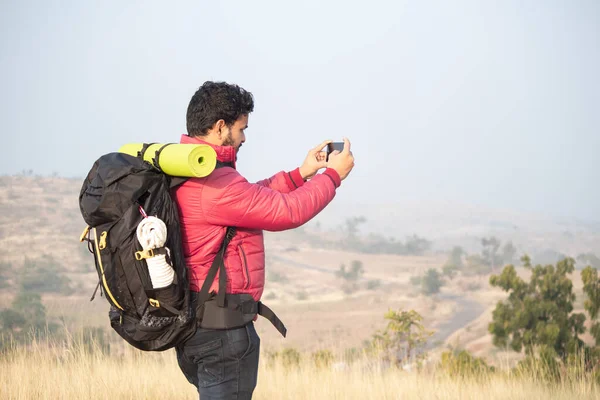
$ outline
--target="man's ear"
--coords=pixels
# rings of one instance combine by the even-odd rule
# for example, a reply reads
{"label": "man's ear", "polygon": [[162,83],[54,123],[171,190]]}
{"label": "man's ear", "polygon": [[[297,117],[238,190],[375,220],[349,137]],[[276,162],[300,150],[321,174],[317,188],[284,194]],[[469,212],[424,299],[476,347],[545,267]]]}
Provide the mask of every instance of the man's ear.
{"label": "man's ear", "polygon": [[224,120],[222,119],[218,119],[213,126],[213,131],[217,134],[219,139],[222,139],[223,129],[225,128],[226,124]]}

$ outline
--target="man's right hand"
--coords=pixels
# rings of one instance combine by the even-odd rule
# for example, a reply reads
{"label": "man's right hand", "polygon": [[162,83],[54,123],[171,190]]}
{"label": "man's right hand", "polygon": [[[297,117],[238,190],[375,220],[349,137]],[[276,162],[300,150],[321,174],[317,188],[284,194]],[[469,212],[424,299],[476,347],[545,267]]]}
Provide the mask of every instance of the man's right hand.
{"label": "man's right hand", "polygon": [[354,166],[354,158],[352,153],[350,150],[351,145],[349,140],[346,138],[344,138],[344,149],[340,152],[336,150],[329,155],[329,160],[326,166],[335,170],[339,175],[341,180],[344,180],[350,173]]}

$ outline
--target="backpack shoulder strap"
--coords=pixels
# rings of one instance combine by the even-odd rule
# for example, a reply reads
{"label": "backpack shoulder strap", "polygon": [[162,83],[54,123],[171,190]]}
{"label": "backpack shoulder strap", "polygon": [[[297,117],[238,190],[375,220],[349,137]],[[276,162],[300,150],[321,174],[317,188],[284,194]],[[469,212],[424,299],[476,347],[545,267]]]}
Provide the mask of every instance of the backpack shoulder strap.
{"label": "backpack shoulder strap", "polygon": [[[219,306],[224,307],[225,305],[226,284],[227,276],[224,261],[225,251],[227,247],[236,233],[235,227],[228,227],[219,251],[210,268],[200,291],[198,295],[197,312],[201,312],[201,308],[205,301],[207,301],[210,295],[209,291],[216,276],[217,271],[219,271],[219,281],[218,302]],[[201,319],[203,315],[198,315],[199,319]]]}

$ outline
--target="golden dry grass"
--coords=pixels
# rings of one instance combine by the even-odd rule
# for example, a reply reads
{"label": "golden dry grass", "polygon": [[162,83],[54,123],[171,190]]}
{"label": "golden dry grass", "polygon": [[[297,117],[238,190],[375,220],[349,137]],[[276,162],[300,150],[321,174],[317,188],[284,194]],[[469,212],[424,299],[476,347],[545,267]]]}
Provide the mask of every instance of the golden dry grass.
{"label": "golden dry grass", "polygon": [[[298,366],[288,367],[278,359],[270,359],[263,354],[254,399],[501,399],[587,399],[600,398],[600,391],[590,378],[582,377],[551,384],[534,377],[521,379],[506,373],[496,373],[469,379],[453,379],[434,369],[423,372],[408,372],[393,368],[384,369],[366,360],[354,362],[343,368],[325,367],[317,368],[307,356]],[[173,350],[160,353],[146,353],[127,347],[117,356],[108,356],[99,351],[87,352],[77,344],[64,345],[35,343],[27,347],[15,347],[0,354],[0,399],[197,399],[196,389],[186,381],[178,368]]]}

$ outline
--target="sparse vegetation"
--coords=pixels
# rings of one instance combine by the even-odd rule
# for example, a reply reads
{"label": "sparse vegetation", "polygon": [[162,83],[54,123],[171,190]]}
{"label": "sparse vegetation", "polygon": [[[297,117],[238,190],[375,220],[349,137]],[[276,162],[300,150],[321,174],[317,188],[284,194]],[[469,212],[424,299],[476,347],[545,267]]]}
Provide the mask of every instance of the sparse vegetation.
{"label": "sparse vegetation", "polygon": [[43,255],[40,259],[34,259],[26,258],[23,264],[22,273],[19,280],[19,284],[22,290],[40,293],[53,293],[71,294],[73,290],[70,285],[70,279],[61,273],[61,267],[51,255]]}
{"label": "sparse vegetation", "polygon": [[484,359],[475,357],[465,350],[458,351],[454,350],[446,351],[441,354],[441,359],[438,366],[439,369],[453,378],[469,378],[485,376],[496,370],[494,368],[489,366]]}
{"label": "sparse vegetation", "polygon": [[342,279],[342,289],[344,293],[349,294],[355,292],[358,288],[358,282],[362,277],[364,273],[364,270],[362,262],[354,259],[351,263],[351,266],[349,270],[346,270],[346,267],[343,263],[335,274],[337,277]]}
{"label": "sparse vegetation", "polygon": [[398,366],[417,361],[421,361],[425,358],[426,354],[424,350],[433,332],[426,329],[422,324],[422,316],[414,310],[406,311],[398,311],[390,310],[385,314],[384,318],[389,321],[386,327],[382,332],[378,332],[374,334],[368,349],[372,354],[375,354],[384,360]]}
{"label": "sparse vegetation", "polygon": [[378,279],[374,279],[376,280],[369,280],[367,283],[367,290],[374,290],[380,287],[381,285],[381,281]]}
{"label": "sparse vegetation", "polygon": [[58,324],[47,320],[45,307],[42,303],[41,298],[39,294],[25,291],[20,291],[13,300],[10,308],[7,308],[0,311],[0,349],[6,346],[7,341],[14,341],[17,343],[23,343],[41,334],[54,334],[58,328]]}
{"label": "sparse vegetation", "polygon": [[[407,237],[404,243],[392,237],[387,237],[377,234],[371,234],[365,237],[360,235],[360,226],[366,223],[367,219],[363,216],[346,218],[340,229],[344,235],[344,239],[333,246],[341,249],[370,254],[385,254],[408,255],[422,255],[431,248],[432,242],[424,238],[414,235]],[[318,247],[332,247],[331,244],[321,243],[316,242],[312,244]]]}
{"label": "sparse vegetation", "polygon": [[442,275],[436,269],[430,268],[425,273],[423,276],[419,276],[411,277],[411,283],[415,286],[419,287],[422,294],[428,296],[433,295],[438,293],[445,283]]}
{"label": "sparse vegetation", "polygon": [[324,349],[326,350],[319,350],[312,353],[311,357],[316,368],[329,368],[332,363],[334,359],[334,356],[331,350]]}
{"label": "sparse vegetation", "polygon": [[583,253],[578,255],[576,259],[577,263],[583,266],[584,267],[589,266],[596,269],[600,268],[600,258],[595,254],[591,252],[587,252],[589,253]]}

